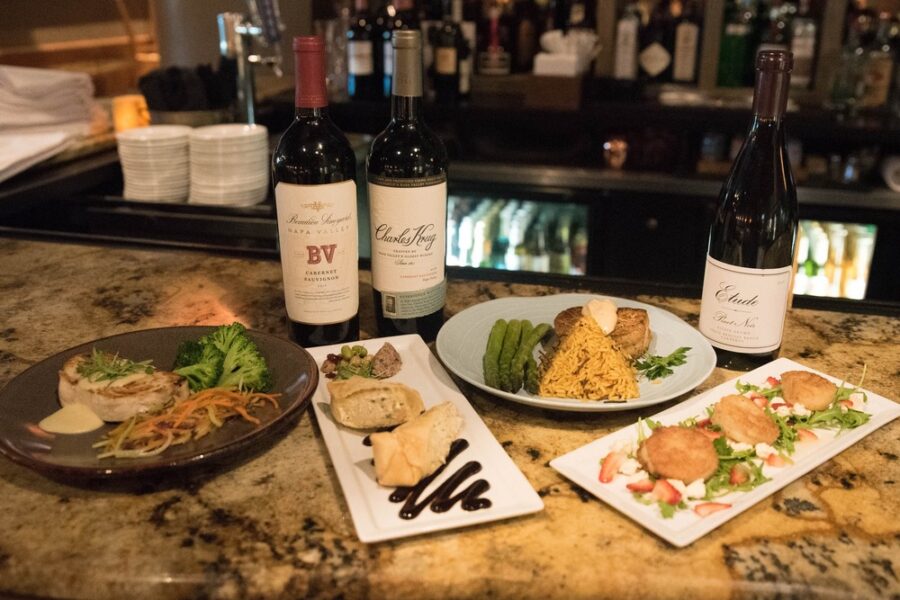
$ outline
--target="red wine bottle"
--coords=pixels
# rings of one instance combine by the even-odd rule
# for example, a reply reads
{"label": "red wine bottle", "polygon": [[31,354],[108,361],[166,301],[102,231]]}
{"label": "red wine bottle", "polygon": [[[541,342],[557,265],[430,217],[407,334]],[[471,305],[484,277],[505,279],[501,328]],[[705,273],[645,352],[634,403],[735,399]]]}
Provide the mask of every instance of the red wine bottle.
{"label": "red wine bottle", "polygon": [[348,95],[353,100],[363,100],[372,101],[381,98],[380,90],[382,83],[381,67],[379,59],[381,51],[374,18],[368,9],[368,0],[355,0],[356,11],[351,21],[351,25],[347,33],[348,39],[347,49],[348,57]]}
{"label": "red wine bottle", "polygon": [[798,223],[798,208],[795,186],[786,150],[783,121],[788,95],[792,56],[787,51],[761,51],[757,56],[752,125],[721,192],[710,233],[708,255],[704,278],[699,324],[701,332],[715,348],[719,366],[744,370],[756,367],[775,358],[780,348],[791,279],[792,261]]}
{"label": "red wine bottle", "polygon": [[317,346],[357,340],[359,336],[358,229],[355,155],[347,139],[329,118],[325,79],[325,50],[322,38],[313,36],[294,37],[296,77],[296,118],[281,137],[273,157],[273,179],[275,187],[276,210],[286,306],[293,339],[303,346]]}
{"label": "red wine bottle", "polygon": [[419,30],[394,30],[393,35],[394,63],[390,124],[374,139],[367,161],[368,192],[370,212],[372,255],[371,259],[375,312],[380,336],[417,333],[428,341],[433,340],[442,324],[446,292],[445,262],[448,158],[442,142],[424,123],[421,115],[422,93],[422,38]]}

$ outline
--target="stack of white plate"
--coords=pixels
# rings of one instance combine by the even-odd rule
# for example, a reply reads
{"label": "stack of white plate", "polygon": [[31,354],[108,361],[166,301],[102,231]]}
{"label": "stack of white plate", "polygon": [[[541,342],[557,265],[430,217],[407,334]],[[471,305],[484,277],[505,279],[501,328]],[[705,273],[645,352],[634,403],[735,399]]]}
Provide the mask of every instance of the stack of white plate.
{"label": "stack of white plate", "polygon": [[267,196],[269,188],[269,150],[267,129],[263,126],[243,124],[222,124],[193,129],[190,138],[191,177],[190,203],[221,205],[250,205],[262,202]]}
{"label": "stack of white plate", "polygon": [[182,202],[187,199],[190,181],[189,164],[189,143],[191,128],[185,126],[156,125],[128,130],[116,134],[118,143],[118,150],[124,177],[124,198],[130,200],[165,202]]}

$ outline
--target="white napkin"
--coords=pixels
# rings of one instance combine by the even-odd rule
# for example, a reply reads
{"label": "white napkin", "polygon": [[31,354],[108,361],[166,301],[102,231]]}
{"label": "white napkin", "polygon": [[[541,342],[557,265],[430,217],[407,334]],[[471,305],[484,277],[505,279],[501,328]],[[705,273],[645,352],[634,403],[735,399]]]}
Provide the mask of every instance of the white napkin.
{"label": "white napkin", "polygon": [[0,133],[0,182],[10,178],[31,166],[49,158],[65,150],[75,139],[73,135],[60,131],[41,133]]}
{"label": "white napkin", "polygon": [[91,121],[94,88],[89,75],[82,73],[0,65],[0,130],[10,127],[19,127],[35,125],[50,125],[75,121]]}

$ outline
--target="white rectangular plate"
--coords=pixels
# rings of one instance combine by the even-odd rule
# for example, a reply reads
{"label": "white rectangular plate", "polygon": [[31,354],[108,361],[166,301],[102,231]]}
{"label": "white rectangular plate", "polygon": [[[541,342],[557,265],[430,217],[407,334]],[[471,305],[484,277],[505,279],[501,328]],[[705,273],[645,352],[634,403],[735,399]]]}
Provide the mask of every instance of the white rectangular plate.
{"label": "white rectangular plate", "polygon": [[[381,487],[375,481],[371,447],[363,446],[363,439],[367,432],[349,429],[336,423],[330,415],[330,398],[326,386],[328,380],[323,375],[312,399],[315,414],[350,511],[359,539],[368,543],[472,525],[542,511],[543,502],[447,374],[419,335],[406,335],[355,342],[374,354],[385,342],[390,342],[400,354],[403,364],[399,373],[388,380],[403,383],[419,391],[427,408],[446,401],[453,402],[465,422],[459,437],[468,440],[470,446],[453,460],[444,472],[430,484],[421,497],[424,498],[445,481],[460,466],[471,460],[482,463],[483,470],[464,482],[460,489],[479,478],[487,480],[491,488],[482,495],[492,502],[487,509],[464,511],[458,503],[445,513],[436,513],[427,508],[416,518],[407,521],[399,516],[402,503],[393,503],[388,499],[394,488]],[[308,349],[320,368],[328,353],[339,353],[340,345]]]}
{"label": "white rectangular plate", "polygon": [[[764,466],[764,474],[771,480],[748,492],[735,492],[715,499],[719,502],[732,504],[731,508],[700,517],[691,510],[680,510],[670,519],[662,518],[658,505],[644,505],[637,501],[626,487],[627,477],[620,475],[609,483],[600,483],[598,479],[601,459],[620,442],[635,442],[637,438],[637,425],[628,426],[551,461],[550,465],[565,476],[630,518],[677,547],[685,547],[854,444],[872,432],[900,416],[900,405],[888,399],[863,389],[867,394],[868,402],[858,409],[871,414],[870,420],[864,425],[852,430],[847,430],[836,436],[816,430],[818,441],[797,444],[792,465],[780,468]],[[785,358],[780,358],[761,367],[700,394],[652,417],[664,425],[673,425],[686,419],[705,415],[705,408],[716,403],[723,396],[737,393],[735,386],[737,379],[757,385],[763,384],[768,376],[780,377],[781,373],[791,370],[803,370],[816,373],[838,384],[842,381]]]}

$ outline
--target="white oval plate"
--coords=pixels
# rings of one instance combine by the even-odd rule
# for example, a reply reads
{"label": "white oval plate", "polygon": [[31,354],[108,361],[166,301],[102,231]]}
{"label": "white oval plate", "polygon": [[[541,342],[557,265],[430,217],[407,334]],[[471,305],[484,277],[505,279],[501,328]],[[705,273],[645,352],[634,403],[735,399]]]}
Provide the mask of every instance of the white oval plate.
{"label": "white oval plate", "polygon": [[[712,347],[698,331],[671,313],[651,305],[621,298],[590,294],[562,294],[542,297],[510,297],[493,300],[467,308],[449,319],[439,331],[436,342],[436,349],[447,368],[462,379],[483,390],[503,398],[528,405],[564,411],[585,412],[601,412],[630,410],[657,404],[689,392],[706,379],[715,367],[716,356]],[[639,378],[640,398],[623,402],[589,401],[535,396],[523,390],[513,394],[485,385],[483,377],[482,360],[491,328],[497,319],[527,319],[536,325],[544,322],[552,324],[557,313],[570,307],[584,305],[589,299],[610,299],[619,307],[643,308],[648,312],[652,334],[649,354],[665,356],[681,346],[691,347],[685,364],[674,368],[674,373],[656,383]]]}

